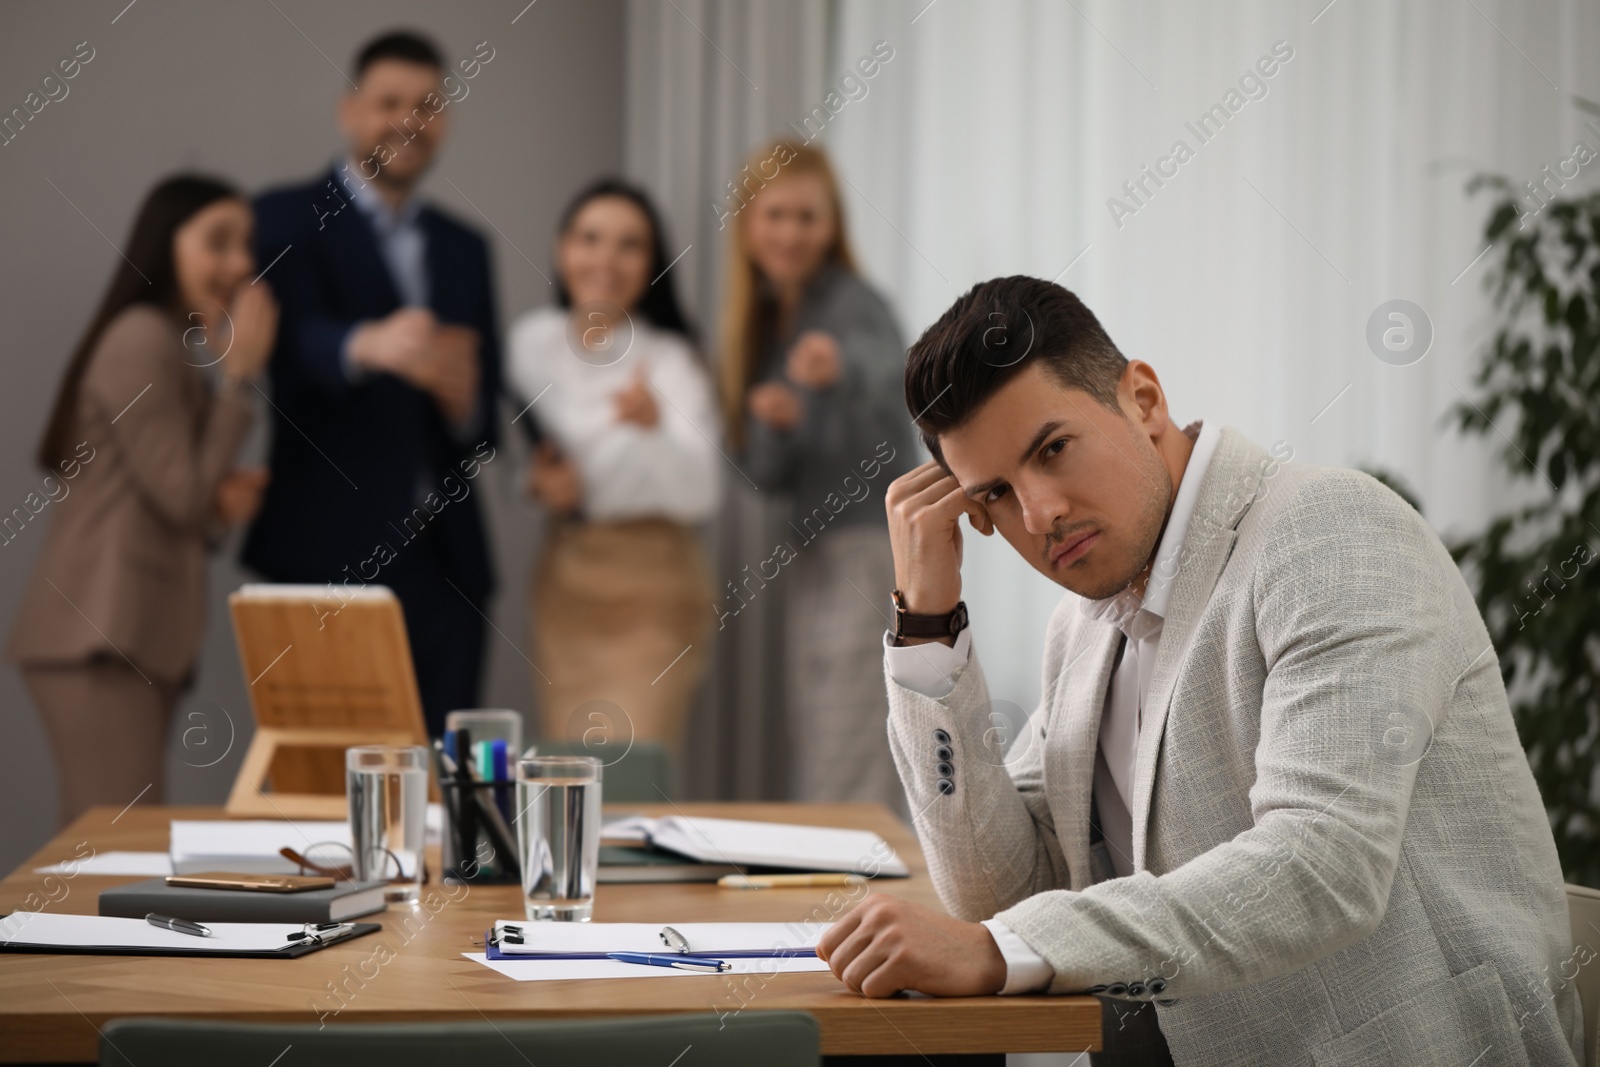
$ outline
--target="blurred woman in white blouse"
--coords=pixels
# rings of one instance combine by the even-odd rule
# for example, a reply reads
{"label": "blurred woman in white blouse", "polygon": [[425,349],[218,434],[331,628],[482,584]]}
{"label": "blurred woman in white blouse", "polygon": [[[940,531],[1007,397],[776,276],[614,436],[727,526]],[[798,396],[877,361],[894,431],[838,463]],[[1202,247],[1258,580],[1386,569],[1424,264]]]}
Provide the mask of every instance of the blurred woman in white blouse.
{"label": "blurred woman in white blouse", "polygon": [[721,498],[720,428],[713,387],[676,298],[659,215],[641,189],[605,178],[580,191],[562,217],[555,246],[557,306],[526,313],[511,329],[509,379],[538,430],[527,488],[551,515],[532,589],[534,685],[541,711],[541,735],[547,739],[589,742],[600,728],[606,740],[649,739],[679,750],[692,694],[705,666],[713,584],[696,527],[713,517]]}

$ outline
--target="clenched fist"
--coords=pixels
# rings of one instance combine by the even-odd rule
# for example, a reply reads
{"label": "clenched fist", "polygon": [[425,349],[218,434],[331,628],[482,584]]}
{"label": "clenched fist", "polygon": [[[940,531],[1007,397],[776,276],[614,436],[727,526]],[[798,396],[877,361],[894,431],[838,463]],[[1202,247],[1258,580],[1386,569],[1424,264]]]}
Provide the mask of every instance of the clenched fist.
{"label": "clenched fist", "polygon": [[657,427],[660,417],[659,410],[651,390],[647,372],[640,368],[631,376],[628,386],[614,395],[616,417],[618,422],[632,423],[647,429]]}
{"label": "clenched fist", "polygon": [[761,422],[778,431],[788,431],[798,425],[803,415],[803,407],[800,399],[793,389],[780,382],[765,382],[752,387],[747,398],[747,405],[752,415]]}
{"label": "clenched fist", "polygon": [[267,283],[257,286],[243,285],[234,296],[228,318],[232,332],[231,342],[221,370],[224,376],[241,383],[252,380],[262,372],[271,354],[278,324],[279,309]]}
{"label": "clenched fist", "polygon": [[790,381],[805,388],[824,389],[836,383],[841,375],[842,363],[837,341],[832,335],[820,330],[809,330],[800,336],[788,353],[785,372]]}
{"label": "clenched fist", "polygon": [[868,997],[887,997],[906,989],[934,996],[972,996],[999,993],[1006,982],[1006,962],[991,934],[983,924],[959,920],[929,907],[886,895],[872,894],[825,931],[817,946],[817,955],[847,987]]}

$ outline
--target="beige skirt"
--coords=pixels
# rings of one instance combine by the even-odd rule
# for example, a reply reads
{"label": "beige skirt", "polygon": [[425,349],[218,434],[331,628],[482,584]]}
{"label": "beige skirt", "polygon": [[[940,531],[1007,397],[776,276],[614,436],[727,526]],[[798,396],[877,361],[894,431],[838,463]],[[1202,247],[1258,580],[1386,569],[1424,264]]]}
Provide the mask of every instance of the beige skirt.
{"label": "beige skirt", "polygon": [[615,744],[619,754],[632,739],[661,741],[675,756],[681,745],[692,695],[707,662],[712,596],[710,571],[695,531],[666,519],[647,519],[622,522],[557,522],[552,525],[543,555],[535,569],[532,593],[534,685],[544,739],[582,744],[599,756],[603,747]]}

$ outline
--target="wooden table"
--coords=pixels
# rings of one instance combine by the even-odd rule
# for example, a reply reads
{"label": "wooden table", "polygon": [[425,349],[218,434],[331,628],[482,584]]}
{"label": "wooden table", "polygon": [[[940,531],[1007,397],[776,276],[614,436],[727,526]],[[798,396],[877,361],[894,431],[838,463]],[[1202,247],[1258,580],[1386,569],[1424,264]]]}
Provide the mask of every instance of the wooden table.
{"label": "wooden table", "polygon": [[[0,1062],[89,1062],[98,1058],[98,1027],[115,1017],[143,1016],[259,1022],[368,1022],[592,1017],[660,1013],[790,1009],[812,1013],[821,1027],[823,1053],[832,1055],[976,1053],[1099,1050],[1100,1005],[1096,998],[1031,996],[935,999],[912,995],[871,1001],[847,990],[830,973],[780,973],[736,994],[729,980],[720,977],[516,982],[461,956],[496,918],[521,917],[520,891],[514,886],[443,887],[430,882],[419,907],[393,905],[377,917],[384,930],[292,960],[197,959],[0,953]],[[81,875],[71,879],[34,873],[36,867],[111,850],[165,851],[170,820],[222,818],[212,807],[93,808],[0,883],[0,913],[16,909],[95,914],[99,890],[137,878]],[[728,890],[707,884],[606,885],[597,894],[595,921],[822,921],[839,905],[841,889]],[[874,888],[938,907],[937,898],[914,835],[876,805],[685,804],[628,807],[649,814],[683,813],[872,829],[888,840],[913,871],[909,879],[886,879]],[[380,944],[393,956],[378,966],[373,962]]]}

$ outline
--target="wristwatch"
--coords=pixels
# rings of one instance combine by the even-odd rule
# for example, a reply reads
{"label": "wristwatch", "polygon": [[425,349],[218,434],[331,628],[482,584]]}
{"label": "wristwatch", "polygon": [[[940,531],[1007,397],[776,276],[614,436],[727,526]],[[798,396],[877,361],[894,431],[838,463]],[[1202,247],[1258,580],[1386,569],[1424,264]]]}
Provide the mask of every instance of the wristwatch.
{"label": "wristwatch", "polygon": [[915,614],[905,610],[903,593],[896,589],[891,596],[894,612],[894,622],[893,637],[897,645],[905,638],[931,638],[956,637],[969,625],[968,611],[964,601],[958,602],[954,610],[945,614],[929,615]]}

